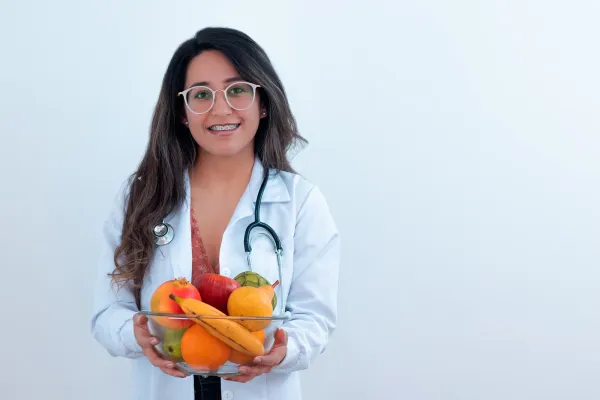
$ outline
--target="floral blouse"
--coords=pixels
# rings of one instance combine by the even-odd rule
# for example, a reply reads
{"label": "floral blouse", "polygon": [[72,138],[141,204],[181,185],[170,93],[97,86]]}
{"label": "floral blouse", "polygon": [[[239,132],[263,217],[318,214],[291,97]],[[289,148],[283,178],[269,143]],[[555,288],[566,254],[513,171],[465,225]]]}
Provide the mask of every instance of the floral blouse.
{"label": "floral blouse", "polygon": [[206,273],[219,273],[219,264],[213,269],[208,257],[206,250],[201,239],[199,227],[193,209],[191,209],[190,214],[191,225],[192,259],[192,284],[198,288],[196,281],[201,274]]}

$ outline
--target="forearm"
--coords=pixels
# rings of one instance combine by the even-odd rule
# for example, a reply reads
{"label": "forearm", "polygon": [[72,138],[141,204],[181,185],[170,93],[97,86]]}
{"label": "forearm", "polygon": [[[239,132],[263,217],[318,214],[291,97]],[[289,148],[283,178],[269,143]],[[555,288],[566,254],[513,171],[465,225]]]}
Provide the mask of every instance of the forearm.
{"label": "forearm", "polygon": [[[303,268],[292,284],[289,296],[287,300],[287,309],[291,315],[291,320],[283,324],[281,328],[288,333],[287,355],[282,362],[274,371],[291,372],[308,368],[318,355],[324,352],[329,339],[337,324],[337,298],[339,258],[339,234],[334,233],[326,244],[321,248],[316,257],[310,257],[311,261],[307,268]],[[303,261],[299,256],[299,260]]]}
{"label": "forearm", "polygon": [[288,335],[287,353],[283,361],[276,367],[273,370],[287,373],[306,369],[313,363],[317,356],[323,353],[327,346],[329,338],[334,331],[334,327],[331,322],[323,319],[307,316],[299,316],[285,324],[281,327]]}
{"label": "forearm", "polygon": [[141,347],[137,344],[133,330],[133,316],[137,313],[135,303],[115,302],[107,307],[96,311],[91,320],[91,329],[93,337],[106,349],[109,354],[116,357],[136,358],[142,356]]}

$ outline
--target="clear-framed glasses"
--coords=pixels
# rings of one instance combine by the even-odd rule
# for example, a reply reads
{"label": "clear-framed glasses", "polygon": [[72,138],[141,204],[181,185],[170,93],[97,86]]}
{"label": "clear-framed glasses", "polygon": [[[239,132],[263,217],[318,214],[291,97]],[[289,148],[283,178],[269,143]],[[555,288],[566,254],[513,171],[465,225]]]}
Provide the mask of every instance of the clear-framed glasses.
{"label": "clear-framed glasses", "polygon": [[193,86],[178,93],[184,98],[187,107],[193,114],[203,114],[207,112],[213,107],[217,92],[223,91],[226,101],[230,107],[236,110],[244,110],[249,108],[255,100],[256,90],[260,85],[242,81],[232,83],[223,90],[214,90],[206,86]]}

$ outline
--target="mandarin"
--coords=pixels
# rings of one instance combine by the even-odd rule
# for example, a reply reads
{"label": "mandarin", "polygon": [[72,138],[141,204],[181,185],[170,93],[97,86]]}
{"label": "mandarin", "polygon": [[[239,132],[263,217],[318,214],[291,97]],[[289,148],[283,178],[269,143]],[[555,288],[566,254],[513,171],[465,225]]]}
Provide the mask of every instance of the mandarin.
{"label": "mandarin", "polygon": [[204,370],[214,371],[227,362],[230,356],[231,348],[220,340],[211,334],[201,326],[195,323],[192,327],[188,328],[181,338],[181,355],[183,359],[191,368]]}

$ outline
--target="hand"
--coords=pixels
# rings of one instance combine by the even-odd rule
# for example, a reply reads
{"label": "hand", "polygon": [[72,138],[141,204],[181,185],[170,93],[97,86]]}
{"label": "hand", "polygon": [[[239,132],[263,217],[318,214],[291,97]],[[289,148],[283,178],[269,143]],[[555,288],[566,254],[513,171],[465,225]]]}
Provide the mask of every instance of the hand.
{"label": "hand", "polygon": [[239,370],[240,376],[224,377],[223,379],[244,383],[249,381],[262,374],[270,372],[273,367],[278,365],[285,357],[287,353],[287,345],[288,337],[286,332],[281,329],[277,329],[273,346],[267,355],[260,356],[255,358],[252,364],[240,366]]}
{"label": "hand", "polygon": [[176,369],[173,362],[163,359],[156,349],[153,347],[158,343],[158,339],[151,335],[148,329],[147,322],[148,320],[146,316],[137,313],[134,317],[134,332],[137,342],[142,348],[142,353],[145,355],[152,365],[161,369],[165,373],[172,376],[182,378],[188,376],[188,375]]}

